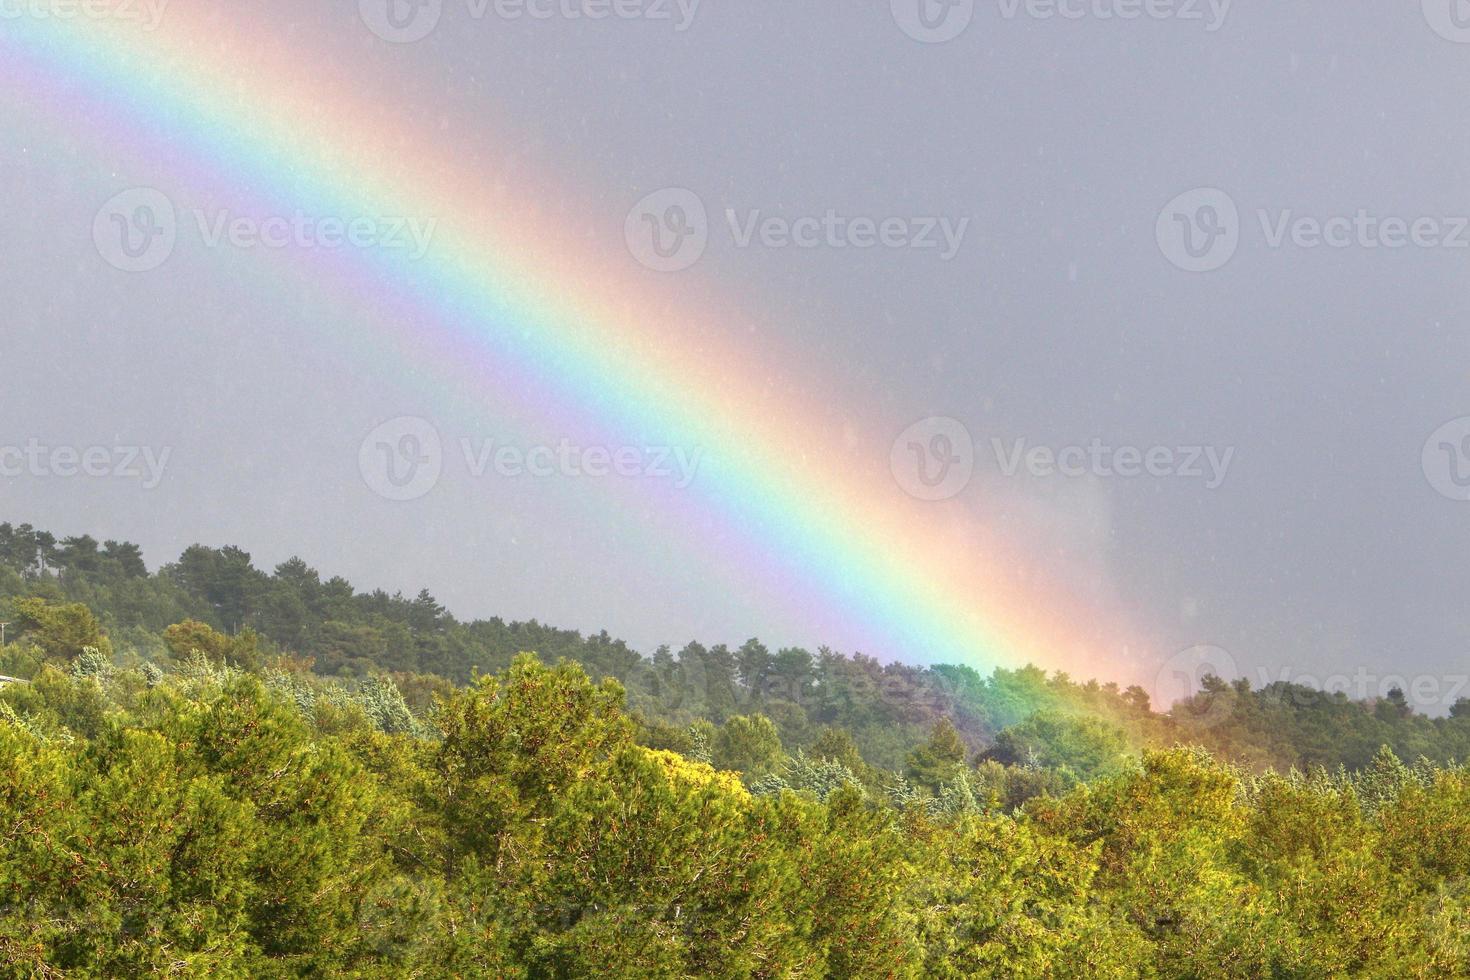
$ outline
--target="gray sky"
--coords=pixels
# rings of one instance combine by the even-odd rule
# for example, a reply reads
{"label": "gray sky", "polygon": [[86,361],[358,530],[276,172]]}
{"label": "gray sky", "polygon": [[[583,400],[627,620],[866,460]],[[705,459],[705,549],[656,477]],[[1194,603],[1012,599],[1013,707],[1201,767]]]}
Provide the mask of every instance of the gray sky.
{"label": "gray sky", "polygon": [[[1470,414],[1470,132],[1464,124],[1470,43],[1456,43],[1449,1],[1352,7],[1337,2],[1192,4],[1202,18],[1102,19],[1130,0],[1077,3],[1081,18],[1044,17],[1046,4],[978,3],[965,31],[941,45],[912,39],[912,13],[873,1],[846,10],[704,1],[682,32],[674,20],[473,17],[469,0],[449,0],[434,31],[416,44],[383,43],[344,0],[309,11],[277,0],[250,5],[328,71],[384,93],[384,112],[437,115],[446,144],[496,178],[538,183],[530,160],[592,203],[566,219],[619,249],[630,207],[661,188],[690,188],[708,209],[708,248],[692,269],[669,275],[674,295],[712,282],[739,296],[753,327],[743,344],[797,352],[771,383],[817,388],[897,433],[931,415],[959,420],[975,444],[975,476],[960,492],[986,521],[1053,561],[1059,582],[1099,594],[1150,639],[1157,662],[1198,644],[1215,644],[1252,680],[1370,674],[1352,693],[1375,694],[1389,673],[1440,684],[1422,703],[1445,699],[1470,667],[1470,510],[1449,467],[1469,427],[1435,431]],[[427,401],[408,361],[363,356],[353,310],[308,278],[257,288],[270,269],[257,256],[181,238],[166,268],[129,276],[104,262],[91,234],[99,207],[129,187],[173,188],[179,176],[135,161],[123,165],[0,101],[0,284],[8,301],[0,318],[0,444],[167,449],[161,482],[26,472],[0,478],[0,519],[141,542],[154,566],[193,542],[241,544],[266,567],[295,554],[362,587],[431,591],[461,617],[496,614],[614,632],[643,648],[690,639],[862,646],[862,635],[828,635],[717,576],[718,553],[694,561],[657,526],[613,509],[605,482],[567,477],[470,479],[457,455],[459,438],[520,438],[493,413],[473,425]],[[723,212],[769,215],[968,220],[956,251],[742,245]],[[434,491],[406,506],[382,499],[359,472],[359,447],[377,423],[404,415],[432,420],[450,456]],[[1120,477],[1081,453],[1083,477],[1004,471],[1018,439],[1028,447],[1160,447],[1159,467],[1182,469],[1194,447],[1211,450],[1224,472]],[[1193,260],[1179,238],[1186,221],[1202,250],[1215,214],[1228,234]]]}

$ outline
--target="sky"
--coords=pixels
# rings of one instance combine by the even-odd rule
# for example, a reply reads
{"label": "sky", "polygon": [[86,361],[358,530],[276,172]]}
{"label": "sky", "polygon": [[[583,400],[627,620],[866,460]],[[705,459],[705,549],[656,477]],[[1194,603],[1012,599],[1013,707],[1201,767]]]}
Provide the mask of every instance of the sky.
{"label": "sky", "polygon": [[[1436,0],[1348,9],[1339,3],[892,0],[844,7],[631,0],[256,2],[193,1],[215,17],[216,60],[264,30],[324,92],[346,90],[431,137],[434,148],[595,259],[597,272],[570,258],[546,275],[573,285],[611,275],[658,297],[667,350],[739,350],[743,385],[817,405],[801,428],[811,459],[879,481],[891,512],[983,531],[997,580],[1013,573],[1033,617],[1126,624],[1107,656],[1040,664],[1106,680],[1153,680],[1160,694],[1205,668],[1256,682],[1290,679],[1373,697],[1396,685],[1429,712],[1470,694],[1470,139],[1462,103],[1470,73],[1470,5]],[[331,284],[315,253],[363,249],[410,261],[434,248],[443,214],[361,228],[361,240],[333,245],[332,215],[261,207],[240,183],[200,183],[164,134],[149,141],[80,126],[59,73],[0,96],[0,520],[141,543],[153,567],[195,542],[241,545],[265,568],[295,555],[362,588],[431,592],[458,616],[528,619],[624,637],[637,647],[762,640],[927,663],[924,643],[899,643],[785,582],[761,581],[735,553],[781,550],[779,535],[675,517],[680,499],[701,500],[702,456],[730,448],[663,441],[657,430],[596,435],[543,408],[552,401],[485,351],[472,356],[473,384],[380,329],[400,313]],[[67,28],[64,0],[0,0],[0,32]],[[161,211],[151,191],[175,214],[165,255],[121,247]],[[110,17],[179,18],[186,0],[116,3]],[[376,157],[355,164],[412,182],[410,169]],[[244,59],[232,79],[244,99],[259,90]]]}

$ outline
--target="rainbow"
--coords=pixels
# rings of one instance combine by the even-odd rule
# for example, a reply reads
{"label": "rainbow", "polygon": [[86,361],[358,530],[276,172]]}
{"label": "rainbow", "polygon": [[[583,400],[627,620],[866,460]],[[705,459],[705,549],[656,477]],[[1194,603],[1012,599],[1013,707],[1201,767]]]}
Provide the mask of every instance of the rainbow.
{"label": "rainbow", "polygon": [[570,233],[565,207],[576,196],[545,182],[533,192],[470,164],[443,131],[333,72],[312,72],[328,55],[292,49],[240,5],[171,5],[155,31],[118,20],[25,18],[0,21],[0,72],[13,111],[36,113],[71,139],[81,133],[111,155],[144,145],[171,161],[171,179],[216,190],[266,213],[290,207],[332,215],[418,216],[438,222],[431,249],[420,261],[376,250],[289,259],[352,304],[369,303],[388,328],[373,338],[382,356],[405,357],[434,388],[459,390],[469,411],[524,412],[549,429],[698,447],[706,453],[697,481],[683,493],[640,486],[640,513],[699,543],[719,563],[733,567],[735,587],[802,617],[816,642],[833,635],[860,637],[864,652],[915,662],[1041,667],[1133,678],[1129,634],[1101,611],[1033,578],[1025,562],[956,502],[917,502],[897,486],[887,467],[891,439],[852,433],[852,414],[839,414],[805,371],[800,385],[776,383],[791,360],[769,343],[757,347],[732,298],[685,274],[677,297],[668,279],[638,268],[623,251],[592,247]]}

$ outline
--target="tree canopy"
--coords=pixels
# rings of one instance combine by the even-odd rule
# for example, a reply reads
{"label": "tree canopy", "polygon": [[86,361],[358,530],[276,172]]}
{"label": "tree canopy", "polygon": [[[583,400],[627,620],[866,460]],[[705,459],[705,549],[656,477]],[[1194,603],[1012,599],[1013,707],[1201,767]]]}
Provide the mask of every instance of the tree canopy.
{"label": "tree canopy", "polygon": [[618,641],[530,624],[456,621],[433,597],[361,593],[294,560],[263,574],[240,549],[191,548],[179,562],[149,573],[135,548],[0,525],[0,602],[17,631],[0,653],[0,672],[25,679],[0,689],[0,957],[13,976],[973,977],[1470,976],[1470,770],[1452,760],[1470,747],[1470,714],[1425,719],[1401,697],[1361,703],[1305,689],[1212,680],[1195,700],[1159,714],[1140,692],[1023,669],[982,675],[968,667],[883,665],[860,655],[693,644],[644,658]]}

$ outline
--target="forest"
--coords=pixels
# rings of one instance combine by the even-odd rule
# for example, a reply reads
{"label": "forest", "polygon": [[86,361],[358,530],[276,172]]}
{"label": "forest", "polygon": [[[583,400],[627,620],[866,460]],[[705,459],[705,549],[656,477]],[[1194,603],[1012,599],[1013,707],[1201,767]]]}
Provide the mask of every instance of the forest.
{"label": "forest", "polygon": [[888,664],[831,650],[689,644],[644,655],[615,638],[496,619],[460,622],[432,597],[366,592],[293,559],[265,572],[242,549],[195,546],[153,571],[136,545],[0,524],[0,676],[0,969],[5,976],[414,977],[1453,977],[1470,975],[1470,750],[1470,700],[1438,719],[1416,713],[1399,691],[1367,703],[1290,684],[1207,678],[1199,694],[1176,705],[1153,705],[1143,689],[1042,671]]}

